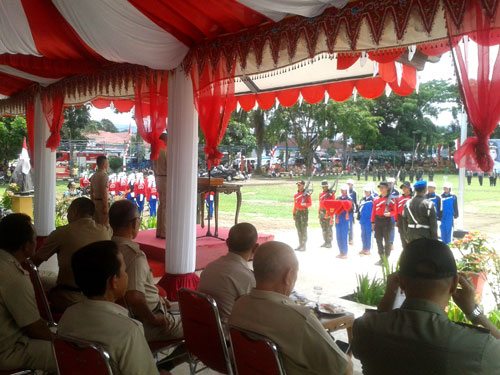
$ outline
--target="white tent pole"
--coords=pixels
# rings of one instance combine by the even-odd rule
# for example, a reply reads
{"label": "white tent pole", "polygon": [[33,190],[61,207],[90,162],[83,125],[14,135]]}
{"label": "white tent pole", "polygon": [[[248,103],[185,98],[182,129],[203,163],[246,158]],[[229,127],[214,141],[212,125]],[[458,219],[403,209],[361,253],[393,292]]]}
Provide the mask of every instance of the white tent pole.
{"label": "white tent pole", "polygon": [[[465,191],[465,168],[459,168],[459,187],[458,200],[459,216],[456,223],[458,229],[464,229],[464,205],[465,195],[464,197]],[[460,118],[461,131],[460,140],[460,146],[464,143],[467,137],[467,114],[462,106],[462,110]]]}
{"label": "white tent pole", "polygon": [[[34,202],[34,225],[38,236],[48,236],[55,228],[56,181],[56,154],[46,147],[46,141],[50,135],[50,131],[44,115],[39,93],[35,96],[34,109],[34,187],[35,191]],[[43,263],[39,269],[57,272],[57,260],[54,255],[49,261]]]}
{"label": "white tent pole", "polygon": [[174,282],[177,287],[186,281],[198,277],[194,274],[196,259],[196,225],[197,191],[198,122],[193,100],[193,92],[191,79],[178,67],[173,73],[169,74],[168,123],[167,166],[167,197],[166,252],[165,256],[166,268],[166,274],[160,284],[170,293]]}

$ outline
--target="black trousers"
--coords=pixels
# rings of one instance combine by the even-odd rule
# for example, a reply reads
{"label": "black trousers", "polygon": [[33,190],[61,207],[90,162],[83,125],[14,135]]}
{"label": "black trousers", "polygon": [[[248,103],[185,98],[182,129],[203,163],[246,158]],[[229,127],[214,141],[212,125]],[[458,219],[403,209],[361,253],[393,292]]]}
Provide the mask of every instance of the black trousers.
{"label": "black trousers", "polygon": [[389,258],[391,250],[391,233],[394,226],[391,217],[379,216],[375,216],[375,237],[377,245],[379,255],[382,257],[384,255]]}
{"label": "black trousers", "polygon": [[399,232],[402,245],[403,249],[407,244],[407,241],[404,234],[403,223],[402,215],[398,215],[397,227]]}

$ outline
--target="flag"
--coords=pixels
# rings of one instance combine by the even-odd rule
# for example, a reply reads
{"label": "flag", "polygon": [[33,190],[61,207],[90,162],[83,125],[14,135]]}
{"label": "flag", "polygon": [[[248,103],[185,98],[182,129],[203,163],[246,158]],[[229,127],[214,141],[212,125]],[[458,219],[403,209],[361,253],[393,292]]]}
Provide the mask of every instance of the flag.
{"label": "flag", "polygon": [[30,172],[31,166],[25,138],[23,138],[23,146],[19,159],[19,163],[23,163],[21,165],[21,169],[22,173],[26,175]]}
{"label": "flag", "polygon": [[270,156],[272,160],[274,157],[274,155],[278,147],[279,146],[274,146],[271,151],[271,155]]}

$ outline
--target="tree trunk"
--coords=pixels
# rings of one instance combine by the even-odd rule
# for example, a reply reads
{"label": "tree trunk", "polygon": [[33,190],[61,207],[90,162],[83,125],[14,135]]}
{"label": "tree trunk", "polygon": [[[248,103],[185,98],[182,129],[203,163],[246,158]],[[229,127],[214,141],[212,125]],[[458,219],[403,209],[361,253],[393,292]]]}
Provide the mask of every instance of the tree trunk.
{"label": "tree trunk", "polygon": [[254,172],[255,174],[260,175],[262,174],[262,155],[264,143],[264,133],[265,129],[264,118],[264,112],[259,108],[253,111],[253,123],[254,131],[256,139],[257,161],[257,165]]}
{"label": "tree trunk", "polygon": [[347,165],[347,140],[344,134],[343,137],[342,145],[343,151],[343,169],[346,169]]}

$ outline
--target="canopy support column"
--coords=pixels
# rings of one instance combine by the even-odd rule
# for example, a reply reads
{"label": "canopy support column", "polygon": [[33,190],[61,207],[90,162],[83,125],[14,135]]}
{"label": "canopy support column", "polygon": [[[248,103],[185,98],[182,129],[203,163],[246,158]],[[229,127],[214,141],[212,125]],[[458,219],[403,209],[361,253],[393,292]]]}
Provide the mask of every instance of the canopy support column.
{"label": "canopy support column", "polygon": [[177,300],[177,290],[182,287],[196,289],[200,278],[194,273],[196,261],[196,226],[198,137],[197,114],[194,107],[192,83],[190,78],[178,67],[174,72],[169,75],[168,104],[167,185],[167,202],[166,251],[165,255],[166,273],[159,283],[167,292],[167,297],[172,300]]}
{"label": "canopy support column", "polygon": [[[34,137],[35,141],[34,148],[34,183],[35,187],[34,202],[34,225],[38,236],[48,236],[55,228],[56,183],[56,154],[46,147],[46,141],[50,135],[50,131],[46,120],[43,111],[40,95],[38,93],[35,98],[34,107]],[[44,262],[40,268],[43,270],[58,272],[57,258],[54,255],[48,262]]]}

